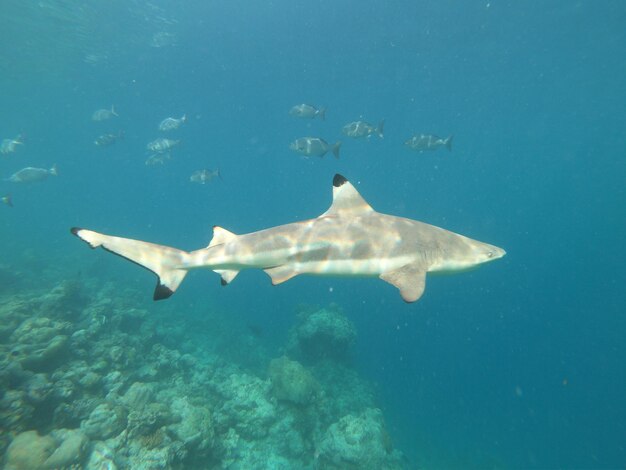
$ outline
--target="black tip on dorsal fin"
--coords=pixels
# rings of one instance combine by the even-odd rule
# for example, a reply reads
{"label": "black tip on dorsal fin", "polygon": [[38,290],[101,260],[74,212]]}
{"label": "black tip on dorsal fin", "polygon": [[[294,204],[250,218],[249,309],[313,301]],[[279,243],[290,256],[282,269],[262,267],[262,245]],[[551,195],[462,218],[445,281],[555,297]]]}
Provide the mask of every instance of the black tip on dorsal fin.
{"label": "black tip on dorsal fin", "polygon": [[333,179],[333,186],[335,187],[339,187],[349,181],[342,175],[340,174],[335,174],[334,178]]}
{"label": "black tip on dorsal fin", "polygon": [[172,296],[174,292],[169,288],[167,286],[163,285],[158,281],[154,292],[153,299],[154,300],[156,301],[166,299]]}
{"label": "black tip on dorsal fin", "polygon": [[223,278],[221,278],[220,281],[221,286],[225,286],[228,285],[228,281],[227,281]]}

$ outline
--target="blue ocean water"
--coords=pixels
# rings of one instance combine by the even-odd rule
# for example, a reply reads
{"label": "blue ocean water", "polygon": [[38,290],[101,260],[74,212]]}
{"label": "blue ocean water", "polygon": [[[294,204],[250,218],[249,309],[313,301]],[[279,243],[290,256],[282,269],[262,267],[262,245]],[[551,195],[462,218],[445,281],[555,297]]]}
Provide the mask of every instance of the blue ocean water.
{"label": "blue ocean water", "polygon": [[[0,206],[1,263],[23,266],[36,254],[38,270],[50,263],[67,264],[68,273],[87,268],[106,281],[119,278],[151,297],[155,279],[137,267],[88,250],[67,231],[73,225],[192,250],[207,245],[215,223],[239,234],[322,214],[330,204],[332,176],[338,172],[350,179],[375,209],[428,222],[507,249],[507,257],[478,270],[449,277],[429,277],[425,296],[415,304],[404,304],[393,287],[378,280],[299,277],[273,288],[263,272],[244,272],[225,289],[213,273],[193,272],[171,300],[187,316],[206,303],[221,306],[226,314],[263,326],[277,342],[292,324],[296,304],[338,304],[358,328],[356,362],[360,373],[374,383],[393,440],[414,468],[620,468],[626,466],[626,327],[625,260],[626,106],[626,5],[621,1],[414,1],[382,2],[320,1],[222,2],[126,1],[94,2],[40,1],[36,5],[10,0],[0,5],[0,139],[24,134],[24,145],[13,154],[0,157],[0,177],[5,178],[24,166],[58,167],[59,176],[29,187],[1,182],[0,193],[12,193],[14,208]],[[167,165],[147,168],[145,144],[157,137],[160,119],[187,114],[189,122],[173,134],[183,142]],[[342,141],[341,158],[303,159],[289,150],[289,142],[307,134]],[[413,153],[402,144],[414,133],[454,134],[452,152]],[[351,140],[340,133],[342,125],[360,119],[375,123],[385,118],[385,139]],[[294,119],[287,111],[299,102],[327,106],[327,121]],[[189,184],[189,174],[204,167],[219,168],[224,178],[204,186]],[[99,134],[120,132],[126,137],[109,148],[98,148],[92,143]],[[92,111],[114,105],[120,117],[93,123]]]}

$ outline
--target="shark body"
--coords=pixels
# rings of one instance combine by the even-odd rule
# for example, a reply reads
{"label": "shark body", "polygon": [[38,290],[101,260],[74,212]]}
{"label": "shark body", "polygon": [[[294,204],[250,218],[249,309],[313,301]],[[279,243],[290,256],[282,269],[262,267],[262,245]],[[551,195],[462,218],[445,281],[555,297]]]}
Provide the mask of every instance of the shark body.
{"label": "shark body", "polygon": [[333,201],[331,207],[317,218],[274,227],[246,234],[237,235],[218,226],[214,227],[214,235],[208,247],[190,252],[137,240],[112,236],[80,228],[72,228],[71,232],[94,248],[101,247],[144,267],[156,274],[158,278],[153,300],[167,299],[175,292],[190,269],[207,268],[220,274],[223,286],[230,283],[242,269],[261,268],[270,276],[274,286],[301,274],[330,276],[378,277],[398,288],[405,302],[414,302],[423,295],[427,272],[451,272],[464,270],[505,256],[503,249],[418,221],[377,212],[366,202],[347,179],[337,173],[333,181]]}

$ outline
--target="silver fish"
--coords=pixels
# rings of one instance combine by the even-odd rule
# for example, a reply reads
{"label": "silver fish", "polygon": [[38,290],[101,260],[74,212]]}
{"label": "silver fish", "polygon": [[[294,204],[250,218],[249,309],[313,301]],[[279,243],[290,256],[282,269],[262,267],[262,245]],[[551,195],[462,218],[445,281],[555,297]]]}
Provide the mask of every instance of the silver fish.
{"label": "silver fish", "polygon": [[338,160],[341,143],[339,140],[333,145],[328,144],[326,141],[320,138],[312,137],[304,137],[296,140],[290,144],[290,149],[308,157],[314,156],[323,157],[331,150],[333,154]]}
{"label": "silver fish", "polygon": [[188,120],[185,114],[182,117],[178,119],[169,117],[161,121],[158,127],[159,130],[165,132],[177,129]]}
{"label": "silver fish", "polygon": [[118,115],[115,111],[113,104],[110,109],[99,109],[93,112],[92,116],[92,120],[95,121],[102,121],[107,120],[115,116],[117,117]]}
{"label": "silver fish", "polygon": [[145,164],[145,165],[149,166],[162,165],[168,160],[172,157],[169,153],[158,153],[153,155],[152,155],[146,159]]}
{"label": "silver fish", "polygon": [[300,104],[295,106],[290,109],[289,114],[295,117],[307,119],[312,119],[318,116],[321,120],[325,120],[326,107],[317,108],[311,105],[305,104]]}
{"label": "silver fish", "polygon": [[118,140],[124,139],[124,134],[122,130],[117,134],[104,134],[99,136],[94,140],[94,144],[98,146],[104,147],[109,146],[113,144]]}
{"label": "silver fish", "polygon": [[159,138],[152,141],[147,144],[147,149],[152,152],[159,153],[168,153],[173,148],[180,144],[180,140],[176,140],[161,138]]}
{"label": "silver fish", "polygon": [[3,139],[0,145],[0,153],[6,155],[15,152],[17,145],[22,145],[23,143],[18,135],[18,137],[14,139]]}
{"label": "silver fish", "polygon": [[383,132],[384,124],[385,120],[381,120],[377,127],[363,121],[357,121],[347,124],[342,128],[342,132],[346,135],[353,138],[360,138],[364,137],[368,138],[375,133],[379,138],[384,138]]}
{"label": "silver fish", "polygon": [[452,147],[452,142],[453,136],[451,135],[444,139],[435,135],[427,134],[419,134],[412,137],[405,142],[406,146],[413,150],[421,152],[426,151],[433,151],[445,146],[450,152]]}
{"label": "silver fish", "polygon": [[206,169],[201,169],[203,170],[198,170],[193,173],[190,177],[190,182],[201,184],[203,185],[209,182],[218,176],[221,180],[222,178],[219,169],[214,170]]}
{"label": "silver fish", "polygon": [[48,176],[57,176],[58,174],[56,165],[54,165],[49,169],[38,168],[32,167],[26,167],[20,170],[14,174],[6,180],[15,183],[26,183],[42,181],[48,178]]}

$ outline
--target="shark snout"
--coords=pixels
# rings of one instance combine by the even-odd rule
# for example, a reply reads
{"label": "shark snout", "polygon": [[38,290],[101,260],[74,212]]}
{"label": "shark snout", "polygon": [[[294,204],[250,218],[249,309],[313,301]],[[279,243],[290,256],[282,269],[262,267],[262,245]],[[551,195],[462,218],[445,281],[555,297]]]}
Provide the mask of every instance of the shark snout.
{"label": "shark snout", "polygon": [[494,246],[489,246],[485,254],[486,254],[487,261],[495,260],[503,257],[506,255],[506,251],[504,249]]}

